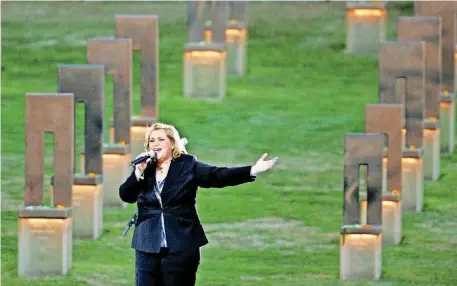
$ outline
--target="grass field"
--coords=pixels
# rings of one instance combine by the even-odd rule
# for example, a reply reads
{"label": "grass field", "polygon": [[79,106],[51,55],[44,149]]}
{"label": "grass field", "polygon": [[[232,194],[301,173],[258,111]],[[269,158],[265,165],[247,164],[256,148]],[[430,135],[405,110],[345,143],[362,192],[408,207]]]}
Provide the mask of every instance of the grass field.
{"label": "grass field", "polygon": [[[196,285],[282,285],[457,285],[457,155],[442,155],[441,167],[442,177],[439,181],[425,183],[425,204],[423,212],[403,215],[403,241],[401,245],[383,247],[383,275],[379,282],[339,282],[339,229],[342,223],[344,133],[364,131],[364,105],[378,102],[378,64],[376,56],[357,56],[345,54],[345,25],[344,2],[320,3],[288,2],[254,2],[249,5],[248,68],[245,78],[229,78],[227,94],[223,101],[217,102],[184,98],[182,89],[183,49],[187,34],[185,23],[186,3],[135,2],[6,2],[2,3],[2,146],[1,285],[134,285],[134,251],[130,248],[131,232],[124,238],[120,235],[135,206],[131,205],[126,209],[105,209],[103,235],[97,240],[73,240],[73,269],[64,277],[21,278],[17,276],[17,238],[18,208],[22,205],[24,189],[24,156],[25,92],[57,92],[57,64],[86,64],[86,40],[93,37],[114,35],[114,18],[116,14],[159,14],[160,27],[160,121],[174,124],[189,141],[188,150],[204,162],[229,166],[253,164],[264,151],[279,158],[276,169],[259,177],[256,183],[222,189],[199,190],[198,211],[211,243],[202,249],[202,258]],[[395,23],[398,15],[412,15],[412,3],[390,3],[388,39],[395,40]],[[135,55],[134,78],[134,110],[139,111],[139,56]],[[46,183],[52,174],[52,137],[46,136]],[[106,81],[106,120],[112,117],[112,82]],[[77,149],[81,146],[83,137],[82,122],[82,108],[77,108]]]}

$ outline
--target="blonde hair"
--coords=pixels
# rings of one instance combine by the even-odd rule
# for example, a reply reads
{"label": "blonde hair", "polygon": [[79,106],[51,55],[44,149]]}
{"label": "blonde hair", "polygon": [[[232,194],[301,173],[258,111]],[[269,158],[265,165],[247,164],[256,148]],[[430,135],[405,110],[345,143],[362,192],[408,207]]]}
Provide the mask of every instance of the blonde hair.
{"label": "blonde hair", "polygon": [[169,138],[173,145],[172,154],[173,159],[177,159],[178,158],[183,154],[187,154],[187,151],[184,145],[181,140],[179,133],[176,128],[172,125],[167,124],[159,122],[155,123],[151,126],[146,128],[145,137],[145,142],[144,146],[147,152],[151,133],[156,130],[164,130],[168,138]]}

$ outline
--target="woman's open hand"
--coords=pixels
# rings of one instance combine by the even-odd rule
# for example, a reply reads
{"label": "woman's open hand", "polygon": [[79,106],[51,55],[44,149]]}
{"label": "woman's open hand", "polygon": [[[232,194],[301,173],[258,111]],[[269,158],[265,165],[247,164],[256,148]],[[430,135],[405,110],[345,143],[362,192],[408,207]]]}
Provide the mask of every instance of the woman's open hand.
{"label": "woman's open hand", "polygon": [[266,171],[272,168],[275,164],[278,158],[279,157],[276,157],[270,160],[265,160],[267,153],[264,153],[259,159],[253,167],[251,172],[254,174],[258,174],[262,172]]}

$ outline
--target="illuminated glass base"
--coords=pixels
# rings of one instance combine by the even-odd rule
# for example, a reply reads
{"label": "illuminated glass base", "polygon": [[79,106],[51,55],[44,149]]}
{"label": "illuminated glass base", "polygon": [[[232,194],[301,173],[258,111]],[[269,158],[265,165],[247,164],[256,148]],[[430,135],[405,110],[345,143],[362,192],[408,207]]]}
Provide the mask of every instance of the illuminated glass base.
{"label": "illuminated glass base", "polygon": [[374,9],[348,9],[346,17],[347,21],[347,32],[346,45],[348,53],[375,53],[379,52],[379,46],[381,42],[385,40],[386,36],[385,30],[386,30],[386,9]]}
{"label": "illuminated glass base", "polygon": [[377,280],[381,277],[382,263],[382,234],[340,234],[340,279],[345,280]]}
{"label": "illuminated glass base", "polygon": [[103,207],[125,207],[128,205],[120,199],[119,194],[119,188],[122,183],[129,177],[134,168],[130,166],[131,158],[131,154],[103,154]]}
{"label": "illuminated glass base", "polygon": [[66,275],[72,266],[72,217],[64,219],[62,218],[20,218],[18,232],[18,276],[37,276],[60,275]]}
{"label": "illuminated glass base", "polygon": [[[195,97],[211,99],[220,99],[225,96],[226,88],[226,78],[227,74],[226,67],[226,53],[222,48],[221,50],[215,49],[209,49],[210,44],[205,44],[202,48],[194,50],[190,48],[186,49],[184,56],[184,97]],[[208,50],[203,49],[208,46]]]}
{"label": "illuminated glass base", "polygon": [[423,164],[424,180],[437,180],[440,175],[440,133],[439,129],[435,130],[424,129],[424,153]]}
{"label": "illuminated glass base", "polygon": [[103,215],[103,198],[102,185],[73,185],[72,194],[72,206],[73,228],[73,237],[78,238],[98,239],[102,233]]}
{"label": "illuminated glass base", "polygon": [[455,137],[455,102],[451,103],[441,103],[440,108],[440,143],[441,149],[440,147],[442,153],[454,153]]}
{"label": "illuminated glass base", "polygon": [[423,166],[423,160],[419,158],[402,158],[402,188],[401,199],[403,204],[402,209],[406,212],[421,212],[423,207],[423,187],[424,183]]}

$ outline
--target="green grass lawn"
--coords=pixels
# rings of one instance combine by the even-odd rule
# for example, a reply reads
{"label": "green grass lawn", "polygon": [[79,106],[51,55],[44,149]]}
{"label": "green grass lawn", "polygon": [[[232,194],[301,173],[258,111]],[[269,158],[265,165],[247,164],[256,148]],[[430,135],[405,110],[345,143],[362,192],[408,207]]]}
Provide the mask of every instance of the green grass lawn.
{"label": "green grass lawn", "polygon": [[[134,285],[134,251],[130,248],[131,232],[124,238],[120,235],[135,206],[131,205],[126,209],[104,209],[103,235],[97,240],[73,240],[73,269],[64,277],[21,278],[17,276],[17,242],[18,208],[22,206],[24,189],[25,92],[57,92],[57,64],[86,64],[86,40],[93,37],[114,35],[116,14],[159,14],[160,39],[160,121],[175,124],[183,137],[189,138],[188,150],[202,160],[213,164],[230,166],[253,164],[262,153],[280,157],[276,169],[266,174],[262,174],[255,183],[222,189],[199,190],[198,211],[211,243],[202,249],[202,259],[197,279],[197,285],[292,285],[457,285],[457,155],[441,155],[442,179],[424,184],[424,212],[403,214],[403,241],[401,245],[383,247],[383,275],[379,282],[339,282],[339,229],[342,223],[344,133],[364,131],[365,104],[378,103],[378,64],[376,56],[358,56],[345,54],[345,17],[344,2],[322,3],[287,2],[254,2],[249,5],[248,56],[247,74],[242,78],[229,78],[227,96],[219,102],[183,98],[183,48],[187,37],[185,3],[135,2],[112,2],[96,3],[80,2],[2,2],[2,174],[1,277],[2,285]],[[412,4],[390,3],[388,38],[394,41],[396,20],[399,15],[412,15]],[[52,136],[46,136],[45,185],[52,174]],[[134,111],[139,112],[139,57],[136,53],[134,68]],[[110,80],[106,84],[106,121],[112,117],[112,84]],[[83,136],[82,108],[77,106],[77,148],[81,147]],[[105,123],[105,137],[108,141],[108,127]]]}

